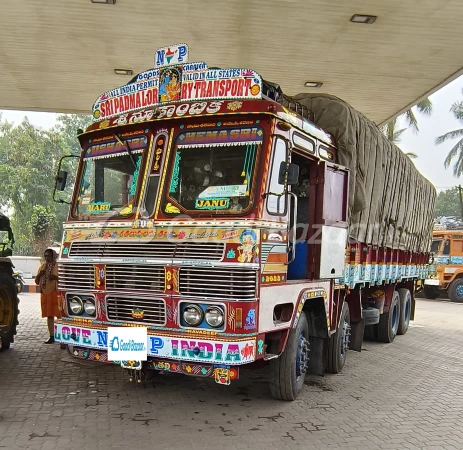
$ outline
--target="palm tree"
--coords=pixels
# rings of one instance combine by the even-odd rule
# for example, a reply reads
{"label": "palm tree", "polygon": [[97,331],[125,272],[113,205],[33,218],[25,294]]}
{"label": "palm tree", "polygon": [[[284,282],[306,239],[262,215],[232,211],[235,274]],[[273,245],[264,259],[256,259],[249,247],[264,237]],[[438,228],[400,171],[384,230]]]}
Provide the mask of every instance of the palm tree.
{"label": "palm tree", "polygon": [[[387,139],[393,143],[397,146],[400,142],[402,133],[408,128],[397,129],[398,121],[400,116],[392,120],[385,125],[381,128],[382,132],[386,135]],[[414,152],[408,152],[404,154],[410,158],[410,159],[414,159],[418,157]]]}
{"label": "palm tree", "polygon": [[[444,162],[445,168],[449,167],[455,157],[456,159],[453,168],[453,174],[459,178],[463,173],[463,128],[452,131],[440,136],[436,140],[436,144],[440,144],[450,139],[460,137],[459,141],[454,145],[448,154]],[[456,119],[463,123],[463,100],[454,103],[450,109],[450,112],[452,112]]]}
{"label": "palm tree", "polygon": [[[419,131],[418,122],[413,111],[413,109],[409,109],[400,116],[398,117],[404,116],[407,122],[409,127],[416,133]],[[432,103],[429,98],[425,98],[416,105],[418,112],[429,117],[432,113]]]}

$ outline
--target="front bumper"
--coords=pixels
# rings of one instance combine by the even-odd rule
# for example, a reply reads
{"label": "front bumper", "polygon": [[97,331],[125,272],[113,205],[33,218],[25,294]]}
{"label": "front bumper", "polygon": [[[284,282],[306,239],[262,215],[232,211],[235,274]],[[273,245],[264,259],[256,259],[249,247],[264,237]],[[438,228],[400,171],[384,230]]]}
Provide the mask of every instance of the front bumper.
{"label": "front bumper", "polygon": [[[192,336],[178,336],[156,333],[148,329],[148,336],[147,349],[148,357],[159,358],[166,360],[179,361],[202,362],[214,364],[241,365],[253,362],[256,358],[256,337],[232,340],[223,340],[218,337],[214,340],[204,339]],[[86,327],[57,322],[55,324],[55,341],[61,343],[78,347],[97,350],[107,352],[108,348],[107,328]]]}

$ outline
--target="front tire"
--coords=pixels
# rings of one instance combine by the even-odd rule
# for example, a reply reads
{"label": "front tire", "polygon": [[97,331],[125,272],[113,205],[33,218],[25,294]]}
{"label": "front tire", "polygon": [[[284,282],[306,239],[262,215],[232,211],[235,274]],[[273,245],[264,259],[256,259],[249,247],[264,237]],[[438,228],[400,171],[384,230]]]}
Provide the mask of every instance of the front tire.
{"label": "front tire", "polygon": [[440,293],[438,289],[434,286],[427,286],[425,285],[423,290],[424,294],[427,299],[436,299],[439,297]]}
{"label": "front tire", "polygon": [[378,341],[388,343],[392,343],[397,333],[399,324],[400,314],[400,297],[398,292],[394,291],[392,300],[390,308],[388,312],[384,313],[380,316],[380,321],[377,327],[377,337]]}
{"label": "front tire", "polygon": [[336,374],[341,372],[345,364],[349,342],[350,332],[351,328],[350,321],[350,314],[347,302],[344,302],[342,310],[338,330],[329,339],[327,364],[326,369],[327,372]]}
{"label": "front tire", "polygon": [[270,378],[270,389],[272,398],[289,401],[295,400],[303,388],[305,376],[307,369],[309,345],[309,331],[308,322],[305,313],[301,312],[299,319],[295,328],[290,330],[285,349],[282,353],[279,358],[270,360],[269,364]]}
{"label": "front tire", "polygon": [[449,299],[453,302],[459,303],[463,303],[463,279],[455,279],[450,285],[448,292]]}
{"label": "front tire", "polygon": [[399,335],[403,335],[407,332],[411,315],[412,305],[412,298],[411,294],[409,290],[401,287],[398,291],[400,299],[400,311],[399,324],[397,334]]}
{"label": "front tire", "polygon": [[12,342],[14,342],[14,337],[16,334],[16,327],[18,323],[18,316],[19,312],[18,305],[18,300],[14,281],[11,275],[3,271],[4,272],[0,272],[0,329],[1,349],[4,350],[9,349]]}
{"label": "front tire", "polygon": [[24,288],[24,283],[20,280],[16,280],[15,282],[17,290],[17,292],[18,294],[22,292]]}

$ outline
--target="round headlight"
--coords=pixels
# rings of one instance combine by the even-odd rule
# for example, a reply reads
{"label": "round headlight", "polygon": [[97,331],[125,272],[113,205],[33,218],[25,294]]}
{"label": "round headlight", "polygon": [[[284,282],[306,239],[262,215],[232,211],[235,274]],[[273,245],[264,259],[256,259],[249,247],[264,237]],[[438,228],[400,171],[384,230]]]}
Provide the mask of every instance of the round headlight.
{"label": "round headlight", "polygon": [[212,327],[220,327],[224,322],[224,314],[223,310],[219,307],[215,306],[211,306],[206,309],[205,315],[205,319],[208,324]]}
{"label": "round headlight", "polygon": [[85,301],[84,308],[85,312],[90,316],[92,316],[94,315],[96,310],[95,301],[92,299],[88,299]]}
{"label": "round headlight", "polygon": [[202,322],[203,318],[203,313],[202,309],[198,306],[193,304],[190,304],[185,307],[183,314],[183,318],[186,323],[191,326],[197,326]]}
{"label": "round headlight", "polygon": [[80,297],[76,296],[73,296],[69,301],[69,307],[72,313],[76,315],[80,315],[83,312],[84,308],[83,303]]}

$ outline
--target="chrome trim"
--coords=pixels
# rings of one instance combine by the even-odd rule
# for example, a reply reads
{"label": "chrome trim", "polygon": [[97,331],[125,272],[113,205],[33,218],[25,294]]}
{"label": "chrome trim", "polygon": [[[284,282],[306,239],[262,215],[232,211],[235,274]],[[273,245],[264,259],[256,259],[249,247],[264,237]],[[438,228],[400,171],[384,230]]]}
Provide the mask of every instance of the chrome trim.
{"label": "chrome trim", "polygon": [[258,271],[248,270],[244,268],[237,269],[233,269],[222,267],[183,267],[179,269],[179,294],[186,297],[201,298],[212,298],[234,300],[252,300],[256,299],[257,293],[257,283]]}
{"label": "chrome trim", "polygon": [[[166,301],[160,297],[137,297],[130,295],[122,295],[119,293],[110,294],[105,296],[105,300],[106,314],[109,321],[125,323],[133,323],[158,326],[165,326],[167,321],[167,312]],[[143,310],[145,314],[148,310],[153,314],[157,314],[158,319],[150,320],[149,317],[142,320],[135,319],[131,316],[131,309],[136,308],[144,309]],[[118,307],[118,304],[111,304],[111,299],[115,302],[119,301],[119,302],[119,308],[122,311],[118,313],[110,310]],[[117,317],[124,315],[129,317],[115,318],[112,314],[118,314]],[[132,305],[123,304],[128,302],[133,301]]]}

